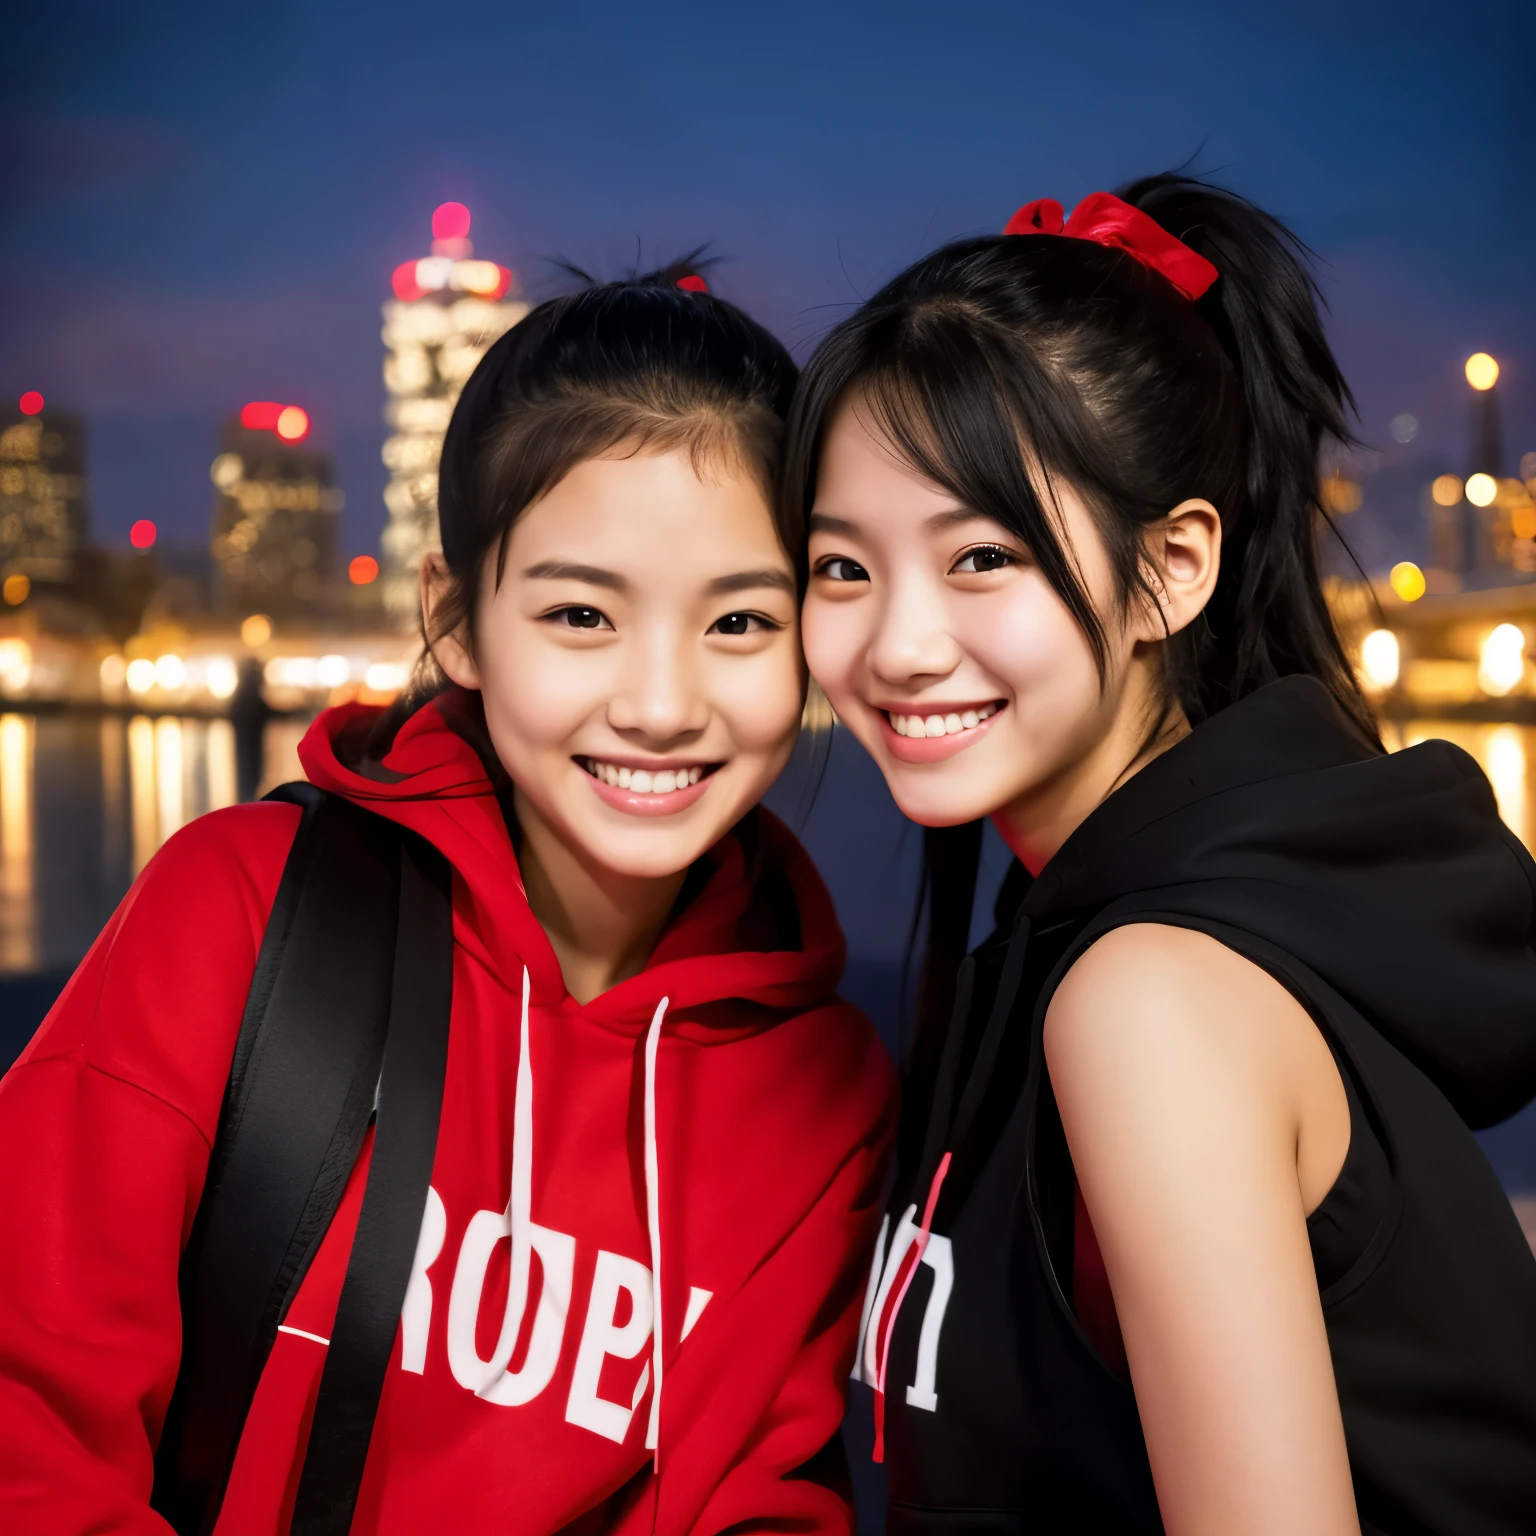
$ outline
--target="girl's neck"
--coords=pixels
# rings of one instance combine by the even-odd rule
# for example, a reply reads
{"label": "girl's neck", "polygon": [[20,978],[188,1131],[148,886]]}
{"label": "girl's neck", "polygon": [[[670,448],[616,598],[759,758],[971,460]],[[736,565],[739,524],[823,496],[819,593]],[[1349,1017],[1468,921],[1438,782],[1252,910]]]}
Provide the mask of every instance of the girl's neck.
{"label": "girl's neck", "polygon": [[992,817],[997,830],[1031,875],[1037,875],[1077,828],[1100,804],[1144,767],[1190,733],[1191,727],[1182,707],[1176,703],[1167,708],[1121,707],[1110,729],[1084,755],[1052,779],[1035,787]]}
{"label": "girl's neck", "polygon": [[663,877],[627,877],[580,859],[515,789],[511,798],[520,831],[519,861],[530,908],[545,930],[559,962],[568,992],[581,1004],[642,971],[662,934],[686,878],[687,870]]}

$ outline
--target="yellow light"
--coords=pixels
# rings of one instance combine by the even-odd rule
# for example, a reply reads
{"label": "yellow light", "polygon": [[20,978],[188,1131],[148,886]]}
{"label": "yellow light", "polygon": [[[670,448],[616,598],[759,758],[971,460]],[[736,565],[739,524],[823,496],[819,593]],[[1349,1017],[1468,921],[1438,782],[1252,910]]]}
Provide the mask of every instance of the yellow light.
{"label": "yellow light", "polygon": [[297,441],[305,436],[309,428],[309,417],[302,408],[295,406],[288,406],[281,411],[277,418],[275,428],[278,437],[286,441]]}
{"label": "yellow light", "polygon": [[1463,497],[1463,484],[1460,478],[1453,474],[1442,474],[1433,481],[1431,488],[1432,499],[1439,505],[1447,507],[1456,505]]}
{"label": "yellow light", "polygon": [[1529,539],[1536,538],[1536,506],[1526,504],[1515,507],[1511,514],[1511,525],[1514,536],[1520,539]]}
{"label": "yellow light", "polygon": [[1493,476],[1481,472],[1471,475],[1466,481],[1465,492],[1467,498],[1474,506],[1487,507],[1493,503],[1498,493],[1498,485]]}
{"label": "yellow light", "polygon": [[1494,791],[1500,816],[1515,834],[1523,839],[1526,832],[1526,803],[1527,761],[1520,728],[1505,724],[1493,730],[1487,738],[1482,756],[1484,767]]}
{"label": "yellow light", "polygon": [[122,687],[125,679],[126,669],[124,659],[119,653],[111,653],[102,659],[99,668],[99,679],[104,692],[116,694]]}
{"label": "yellow light", "polygon": [[1404,561],[1394,565],[1389,574],[1389,583],[1394,593],[1405,602],[1415,602],[1424,595],[1426,588],[1426,579],[1421,569],[1414,562]]}
{"label": "yellow light", "polygon": [[0,595],[8,606],[18,606],[26,600],[30,593],[30,578],[22,573],[15,573],[6,577],[0,589]]}
{"label": "yellow light", "polygon": [[209,694],[218,700],[228,699],[235,693],[238,682],[237,670],[233,659],[224,655],[216,655],[207,660],[204,670],[205,681]]}
{"label": "yellow light", "polygon": [[155,681],[161,687],[169,690],[180,689],[186,682],[187,670],[183,658],[173,653],[168,653],[158,658],[154,664]]}
{"label": "yellow light", "polygon": [[210,466],[210,479],[221,490],[227,491],[242,479],[244,467],[242,458],[238,453],[226,452],[217,456]]}
{"label": "yellow light", "polygon": [[364,678],[365,687],[375,693],[396,693],[403,687],[406,681],[406,669],[398,664],[383,662],[375,662],[367,668]]}
{"label": "yellow light", "polygon": [[1382,690],[1392,687],[1398,679],[1400,668],[1400,646],[1396,635],[1391,630],[1379,629],[1368,634],[1363,641],[1361,651],[1361,668],[1368,686]]}
{"label": "yellow light", "polygon": [[1524,653],[1526,641],[1523,631],[1513,624],[1505,623],[1496,627],[1484,640],[1481,647],[1478,677],[1479,685],[1485,693],[1498,698],[1508,694],[1523,680],[1525,661]]}
{"label": "yellow light", "polygon": [[10,694],[23,693],[30,684],[32,673],[32,651],[27,641],[19,638],[0,639],[0,690]]}
{"label": "yellow light", "polygon": [[154,662],[146,658],[138,658],[128,663],[125,675],[127,685],[131,693],[142,695],[154,687],[156,679],[156,670]]}
{"label": "yellow light", "polygon": [[320,657],[316,671],[317,682],[321,687],[333,689],[344,685],[348,680],[351,668],[347,657],[340,654],[332,653]]}
{"label": "yellow light", "polygon": [[1358,510],[1362,501],[1362,490],[1359,483],[1340,476],[1330,476],[1323,479],[1320,486],[1322,503],[1326,511],[1333,515],[1348,514]]}
{"label": "yellow light", "polygon": [[272,622],[265,614],[254,614],[247,617],[242,623],[240,629],[240,636],[242,643],[251,648],[256,648],[265,644],[270,640],[272,633]]}
{"label": "yellow light", "polygon": [[1469,384],[1478,391],[1486,391],[1492,388],[1498,379],[1500,371],[1499,365],[1493,357],[1485,352],[1478,352],[1468,358],[1465,365],[1465,375]]}

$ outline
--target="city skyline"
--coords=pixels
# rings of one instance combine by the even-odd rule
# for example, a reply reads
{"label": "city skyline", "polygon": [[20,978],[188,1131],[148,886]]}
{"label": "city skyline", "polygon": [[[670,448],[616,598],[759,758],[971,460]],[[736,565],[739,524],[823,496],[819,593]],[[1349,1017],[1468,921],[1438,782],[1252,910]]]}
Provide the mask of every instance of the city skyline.
{"label": "city skyline", "polygon": [[[1318,254],[1336,344],[1361,400],[1361,435],[1391,459],[1419,456],[1460,472],[1469,429],[1462,361],[1477,349],[1498,355],[1510,465],[1536,444],[1536,302],[1526,256],[1536,227],[1529,134],[1519,126],[1533,27],[1524,7],[1492,3],[1461,10],[1367,3],[1337,14],[1308,3],[1266,26],[1201,6],[1151,17],[1108,5],[1096,22],[978,6],[934,29],[915,7],[782,9],[771,24],[735,16],[666,28],[600,4],[576,20],[470,5],[449,35],[427,35],[400,6],[277,7],[237,19],[159,5],[133,20],[85,5],[77,36],[52,11],[30,42],[37,61],[4,126],[18,151],[0,277],[8,308],[3,381],[89,418],[93,533],[123,546],[131,523],[150,516],[170,542],[194,543],[207,515],[207,461],[221,420],[250,398],[301,402],[347,493],[342,549],[376,554],[385,516],[378,311],[396,264],[420,255],[430,210],[445,200],[469,204],[480,251],[510,265],[533,300],[559,286],[547,257],[566,256],[610,276],[641,256],[659,261],[710,237],[724,260],[712,282],[805,350],[824,327],[906,261],[944,238],[998,226],[1022,199],[1079,194],[1186,158],[1289,218]],[[1420,424],[1414,443],[1394,444],[1390,423],[1409,414]]]}

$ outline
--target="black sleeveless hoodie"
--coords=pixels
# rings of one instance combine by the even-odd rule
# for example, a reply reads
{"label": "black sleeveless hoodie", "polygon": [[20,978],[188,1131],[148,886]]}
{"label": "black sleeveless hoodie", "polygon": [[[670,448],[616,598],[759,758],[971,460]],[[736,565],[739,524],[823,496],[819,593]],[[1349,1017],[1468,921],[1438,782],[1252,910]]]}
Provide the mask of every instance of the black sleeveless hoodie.
{"label": "black sleeveless hoodie", "polygon": [[[1536,1261],[1471,1131],[1509,1116],[1536,1094],[1536,864],[1498,818],[1489,784],[1470,756],[1438,740],[1386,757],[1367,744],[1317,682],[1295,677],[1268,686],[1212,718],[1130,780],[1088,818],[1034,881],[1016,864],[998,900],[998,930],[966,963],[934,1090],[921,1160],[901,1173],[871,1278],[856,1378],[870,1382],[887,1331],[885,1408],[891,1532],[1154,1532],[1162,1529],[1131,1388],[1101,1363],[1072,1314],[1074,1178],[1039,1047],[1045,1009],[1065,969],[1096,937],[1126,922],[1161,922],[1207,932],[1273,974],[1309,1010],[1336,1056],[1351,1106],[1351,1143],[1340,1178],[1308,1223],[1362,1523],[1366,1532],[1499,1536],[1536,1531]],[[920,1263],[909,1255],[943,1153],[951,1154]]]}

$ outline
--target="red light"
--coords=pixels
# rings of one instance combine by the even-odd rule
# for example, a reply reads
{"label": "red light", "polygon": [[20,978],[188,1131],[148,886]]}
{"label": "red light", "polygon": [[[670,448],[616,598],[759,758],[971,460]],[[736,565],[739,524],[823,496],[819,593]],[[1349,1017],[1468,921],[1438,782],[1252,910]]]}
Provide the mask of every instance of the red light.
{"label": "red light", "polygon": [[395,268],[392,277],[393,292],[398,299],[408,302],[423,297],[425,291],[416,281],[416,269],[417,263],[413,260],[401,264]]}
{"label": "red light", "polygon": [[152,520],[140,519],[132,525],[129,535],[130,544],[136,549],[147,550],[155,544],[157,537],[157,526]]}
{"label": "red light", "polygon": [[676,287],[681,290],[694,293],[708,293],[707,282],[700,276],[696,274],[689,274],[679,279],[676,283]]}
{"label": "red light", "polygon": [[246,403],[240,414],[241,425],[246,429],[270,431],[286,442],[299,442],[309,433],[311,419],[301,407],[268,401]]}
{"label": "red light", "polygon": [[301,441],[308,433],[311,424],[308,415],[302,408],[295,406],[287,406],[280,411],[275,423],[275,431],[280,438],[288,442]]}
{"label": "red light", "polygon": [[432,216],[432,228],[433,238],[438,241],[459,240],[467,237],[471,226],[471,215],[467,207],[459,202],[446,202],[437,207]]}
{"label": "red light", "polygon": [[45,404],[43,395],[34,389],[25,392],[20,396],[19,405],[22,414],[32,416],[39,414],[43,409]]}
{"label": "red light", "polygon": [[280,403],[266,401],[250,402],[242,408],[240,419],[242,426],[248,429],[275,431],[280,414],[284,408]]}
{"label": "red light", "polygon": [[367,555],[359,555],[351,560],[348,567],[349,580],[356,585],[366,585],[371,583],[378,577],[379,565],[376,559]]}

